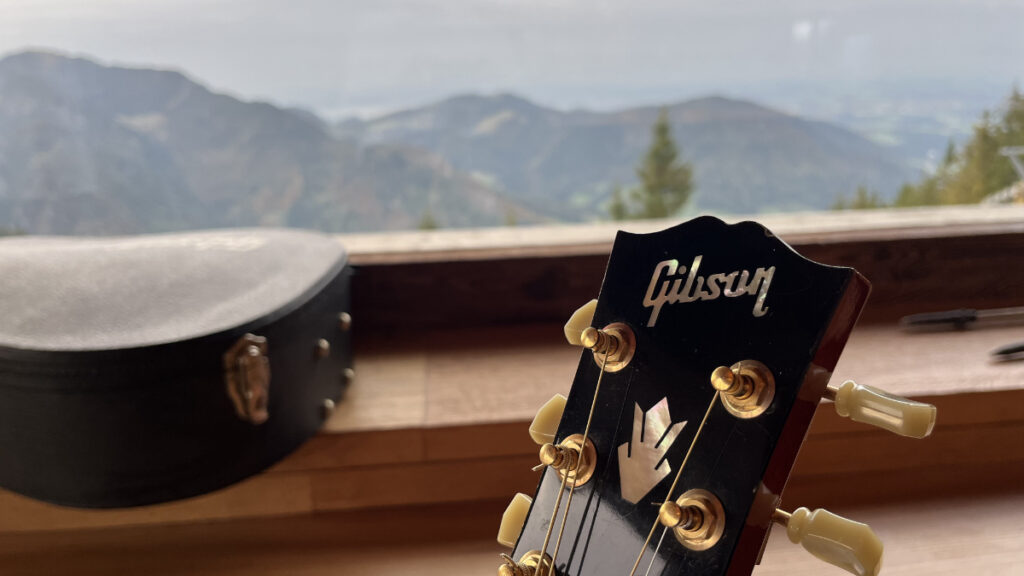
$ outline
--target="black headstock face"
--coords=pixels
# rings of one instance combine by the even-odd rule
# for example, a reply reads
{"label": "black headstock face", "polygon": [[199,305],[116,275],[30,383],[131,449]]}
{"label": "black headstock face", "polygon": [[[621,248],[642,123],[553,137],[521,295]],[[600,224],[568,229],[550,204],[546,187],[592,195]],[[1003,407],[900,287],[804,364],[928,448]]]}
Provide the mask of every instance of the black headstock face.
{"label": "black headstock face", "polygon": [[[702,217],[664,231],[645,235],[618,233],[592,323],[597,329],[617,322],[627,325],[635,339],[633,357],[623,369],[603,374],[588,436],[596,451],[592,479],[575,490],[556,559],[557,574],[590,576],[667,575],[708,576],[751,573],[766,534],[771,516],[816,407],[870,288],[853,269],[824,266],[804,259],[758,224],[747,222],[730,226],[712,217]],[[671,530],[658,525],[649,543],[644,545],[678,474],[672,500],[693,489],[707,491],[719,502],[724,520],[718,540],[701,551],[684,546]],[[715,369],[740,362],[750,369],[767,370],[774,385],[773,395],[764,405],[749,412],[729,411],[710,379]],[[541,549],[551,521],[557,536],[565,508],[565,493],[558,515],[551,517],[562,483],[556,470],[546,469],[512,558]],[[584,350],[555,441],[584,433],[601,370],[594,354]],[[682,469],[684,457],[692,443],[692,453]],[[555,538],[550,536],[547,554],[553,551]]]}

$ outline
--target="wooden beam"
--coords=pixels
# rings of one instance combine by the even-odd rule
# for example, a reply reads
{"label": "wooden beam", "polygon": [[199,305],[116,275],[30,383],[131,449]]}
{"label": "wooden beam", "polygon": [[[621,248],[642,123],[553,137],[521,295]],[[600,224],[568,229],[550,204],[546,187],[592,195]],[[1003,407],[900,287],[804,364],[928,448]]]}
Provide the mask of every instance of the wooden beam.
{"label": "wooden beam", "polygon": [[[677,222],[657,221],[548,228],[432,232],[343,237],[342,242],[351,242],[358,273],[353,279],[353,311],[361,337],[390,336],[400,332],[555,322],[598,293],[616,228],[645,232],[661,229]],[[759,219],[806,257],[828,264],[855,267],[873,283],[873,292],[863,319],[870,322],[890,322],[905,314],[961,307],[989,308],[1024,304],[1024,269],[1018,261],[1024,247],[1024,207],[1008,207],[957,207],[765,216]]]}
{"label": "wooden beam", "polygon": [[[581,351],[564,344],[558,325],[542,325],[430,333],[430,337],[408,334],[387,342],[361,345],[356,382],[323,432],[265,474],[220,492],[178,503],[116,511],[66,510],[0,491],[0,533],[82,529],[92,527],[162,524],[333,511],[449,503],[463,500],[484,501],[533,491],[538,476],[530,470],[538,450],[525,431],[536,407],[556,392],[567,392]],[[888,326],[868,326],[855,331],[833,380],[852,379],[937,404],[940,418],[932,438],[909,441],[838,417],[827,402],[819,409],[785,494],[787,502],[817,504],[877,503],[893,498],[916,498],[1005,491],[1024,485],[1024,444],[1012,441],[1024,435],[1024,363],[991,364],[988,350],[1024,336],[1019,327],[909,335]]]}
{"label": "wooden beam", "polygon": [[[492,540],[504,502],[489,501],[478,503],[384,509],[265,520],[247,520],[174,526],[98,530],[56,535],[51,533],[0,535],[0,565],[6,573],[24,576],[97,576],[115,574],[214,576],[242,576],[370,574],[377,576],[436,576],[493,574],[503,549]],[[832,510],[870,525],[886,545],[882,573],[912,576],[969,573],[1001,575],[1018,574],[1024,559],[1024,496],[1019,493],[984,498],[971,496],[941,501],[910,501],[879,507],[843,507]],[[761,565],[754,570],[755,576],[843,576],[846,572],[821,562],[787,540],[782,529],[772,533]]]}

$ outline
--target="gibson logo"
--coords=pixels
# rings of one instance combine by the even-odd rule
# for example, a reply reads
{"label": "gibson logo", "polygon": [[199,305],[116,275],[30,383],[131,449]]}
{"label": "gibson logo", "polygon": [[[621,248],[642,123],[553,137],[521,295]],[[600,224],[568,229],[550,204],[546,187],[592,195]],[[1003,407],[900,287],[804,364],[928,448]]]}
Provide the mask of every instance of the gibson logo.
{"label": "gibson logo", "polygon": [[731,298],[747,294],[756,296],[752,312],[753,316],[760,317],[766,314],[765,302],[775,267],[757,268],[752,275],[748,270],[713,274],[706,278],[697,274],[703,255],[699,255],[694,258],[687,276],[687,268],[674,259],[662,261],[655,266],[643,303],[644,307],[653,308],[647,325],[652,328],[658,319],[662,306],[666,304],[685,303],[701,300],[714,300],[723,295]]}

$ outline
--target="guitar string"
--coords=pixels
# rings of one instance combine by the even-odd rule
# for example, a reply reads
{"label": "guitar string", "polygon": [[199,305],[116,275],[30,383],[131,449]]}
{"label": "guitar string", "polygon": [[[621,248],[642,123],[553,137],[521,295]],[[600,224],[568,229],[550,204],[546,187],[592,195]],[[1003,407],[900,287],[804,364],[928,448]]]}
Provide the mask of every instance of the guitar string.
{"label": "guitar string", "polygon": [[[672,500],[672,494],[676,488],[677,484],[707,421],[720,395],[720,391],[716,391],[699,426],[682,462],[671,486],[666,496],[665,501],[667,502]],[[659,523],[658,517],[651,528],[629,575],[634,576],[648,546]]]}
{"label": "guitar string", "polygon": [[[586,445],[588,438],[602,380],[605,372],[609,355],[605,354],[601,365],[601,369],[597,380],[590,410],[584,431],[579,455],[573,473],[574,481],[570,487],[569,494],[555,546],[552,556],[551,565],[553,570],[562,539],[573,497],[576,484],[575,479],[581,466]],[[591,463],[591,465],[596,465],[596,463]]]}
{"label": "guitar string", "polygon": [[[555,506],[550,519],[541,550],[541,557],[540,566],[543,566],[544,562],[543,561],[554,525],[554,521],[557,515],[568,476],[567,473],[562,479],[560,486],[558,495],[556,499]],[[552,564],[552,571],[554,568]]]}
{"label": "guitar string", "polygon": [[654,563],[657,557],[657,553],[662,545],[664,541],[665,537],[667,533],[667,526],[663,530],[657,546],[646,571],[644,576],[649,576]]}
{"label": "guitar string", "polygon": [[[554,509],[549,520],[549,525],[547,529],[541,550],[541,566],[543,566],[543,559],[547,549],[557,515],[565,489],[569,475],[567,472],[562,478]],[[589,431],[591,421],[596,405],[597,396],[605,369],[605,365],[607,361],[607,355],[605,355],[604,362],[601,367],[601,371],[599,374],[585,431],[583,445],[585,448],[586,435]],[[563,517],[562,529],[560,530],[558,540],[560,544],[562,530],[564,530],[564,526],[565,518]],[[580,456],[577,460],[577,470],[582,459],[582,448]],[[554,571],[554,558],[552,558],[551,566],[551,570]],[[572,493],[572,488],[570,492],[569,502],[571,503]],[[566,514],[567,516],[569,503],[567,504]],[[575,488],[575,480],[572,487]]]}

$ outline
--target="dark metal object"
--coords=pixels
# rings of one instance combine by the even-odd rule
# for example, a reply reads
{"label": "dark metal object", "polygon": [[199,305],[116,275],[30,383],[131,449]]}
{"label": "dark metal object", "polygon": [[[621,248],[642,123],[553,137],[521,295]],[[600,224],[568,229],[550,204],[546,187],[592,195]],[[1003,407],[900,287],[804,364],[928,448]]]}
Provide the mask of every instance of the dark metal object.
{"label": "dark metal object", "polygon": [[225,378],[228,395],[232,400],[237,414],[242,420],[258,426],[269,418],[267,403],[271,374],[269,361],[267,357],[267,338],[245,333],[224,356]]}
{"label": "dark metal object", "polygon": [[[329,236],[301,231],[264,229],[192,233],[122,238],[11,238],[0,243],[0,487],[61,505],[100,508],[151,504],[202,494],[247,478],[285,457],[319,429],[323,422],[325,401],[338,402],[347,381],[337,376],[351,368],[350,333],[339,326],[339,314],[349,310],[351,269],[341,244]],[[319,358],[310,351],[322,338],[330,342],[330,353]]]}
{"label": "dark metal object", "polygon": [[1015,361],[1019,361],[1024,360],[1024,342],[1019,342],[1004,346],[992,351],[992,356],[994,360],[1002,362]]}
{"label": "dark metal object", "polygon": [[904,329],[914,331],[949,330],[960,330],[988,325],[1003,325],[1024,323],[1024,307],[1005,308],[981,310],[975,309],[960,309],[937,312],[916,314],[905,316],[900,319],[900,324]]}

